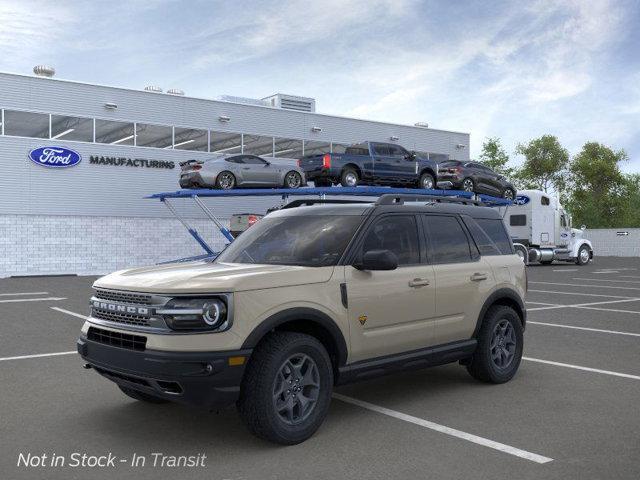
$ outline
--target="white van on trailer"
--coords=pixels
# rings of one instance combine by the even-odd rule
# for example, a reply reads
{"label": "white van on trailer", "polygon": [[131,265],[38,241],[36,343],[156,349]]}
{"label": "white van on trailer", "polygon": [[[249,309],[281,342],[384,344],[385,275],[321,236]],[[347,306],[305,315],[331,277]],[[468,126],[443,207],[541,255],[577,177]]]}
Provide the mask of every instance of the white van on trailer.
{"label": "white van on trailer", "polygon": [[578,229],[572,228],[570,215],[564,210],[557,198],[539,190],[523,190],[518,193],[513,205],[505,208],[503,214],[506,225],[519,255],[523,257],[525,263],[533,263],[550,264],[555,260],[559,261],[574,262],[579,265],[588,264],[593,258],[593,249],[591,243],[583,237],[585,227]]}

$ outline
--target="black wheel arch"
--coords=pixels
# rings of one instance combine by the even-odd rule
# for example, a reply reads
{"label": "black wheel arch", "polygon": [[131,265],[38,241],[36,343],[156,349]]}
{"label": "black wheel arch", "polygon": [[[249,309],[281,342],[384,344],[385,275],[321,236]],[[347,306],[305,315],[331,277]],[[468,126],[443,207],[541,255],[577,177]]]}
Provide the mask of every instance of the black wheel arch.
{"label": "black wheel arch", "polygon": [[437,176],[433,169],[430,167],[424,167],[420,170],[418,179],[419,178],[424,174],[427,173],[431,175],[433,178],[435,183],[436,181],[437,183]]}
{"label": "black wheel arch", "polygon": [[472,338],[476,338],[480,329],[485,316],[490,307],[497,305],[503,305],[513,308],[521,319],[523,330],[526,328],[526,308],[524,302],[520,296],[515,290],[508,288],[501,288],[492,293],[485,302],[482,307],[476,323]]}
{"label": "black wheel arch", "polygon": [[254,349],[266,335],[273,331],[290,331],[308,334],[315,337],[323,344],[333,363],[334,373],[337,379],[338,368],[346,364],[347,356],[347,346],[345,338],[337,324],[328,314],[312,308],[296,307],[281,311],[267,318],[251,332],[242,345],[242,349]]}
{"label": "black wheel arch", "polygon": [[342,167],[341,171],[341,175],[345,170],[350,169],[354,170],[357,174],[359,179],[362,180],[363,177],[361,168],[356,164],[354,163],[347,163]]}

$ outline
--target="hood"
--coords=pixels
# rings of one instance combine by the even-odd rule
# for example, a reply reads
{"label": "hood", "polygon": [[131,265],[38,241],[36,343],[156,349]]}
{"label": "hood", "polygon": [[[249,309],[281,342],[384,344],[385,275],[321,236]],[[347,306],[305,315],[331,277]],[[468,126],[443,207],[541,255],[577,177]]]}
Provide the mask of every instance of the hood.
{"label": "hood", "polygon": [[114,272],[99,279],[94,283],[94,287],[152,293],[204,293],[241,291],[290,286],[325,282],[329,280],[333,271],[333,267],[306,267],[296,266],[217,263],[200,261],[193,262],[158,265],[131,269]]}
{"label": "hood", "polygon": [[582,238],[585,230],[573,228],[571,229],[572,233],[572,237],[577,238]]}

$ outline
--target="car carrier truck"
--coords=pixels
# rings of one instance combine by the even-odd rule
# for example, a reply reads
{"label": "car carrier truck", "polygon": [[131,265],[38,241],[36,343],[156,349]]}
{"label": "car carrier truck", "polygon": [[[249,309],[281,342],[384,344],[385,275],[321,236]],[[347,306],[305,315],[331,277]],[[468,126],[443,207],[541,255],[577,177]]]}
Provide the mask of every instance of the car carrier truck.
{"label": "car carrier truck", "polygon": [[502,208],[507,210],[503,213],[504,220],[518,253],[527,264],[532,263],[551,264],[554,260],[559,261],[574,262],[579,265],[588,264],[593,258],[593,249],[591,243],[583,237],[585,226],[580,229],[572,228],[570,216],[561,205],[558,199],[542,191],[536,190],[519,191],[513,205]]}

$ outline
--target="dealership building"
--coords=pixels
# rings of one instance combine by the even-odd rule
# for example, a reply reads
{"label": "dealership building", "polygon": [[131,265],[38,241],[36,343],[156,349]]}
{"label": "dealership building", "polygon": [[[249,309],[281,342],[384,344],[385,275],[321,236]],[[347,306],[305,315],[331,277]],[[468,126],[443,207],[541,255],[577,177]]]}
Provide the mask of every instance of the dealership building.
{"label": "dealership building", "polygon": [[[219,153],[250,153],[272,158],[277,162],[293,162],[302,156],[315,153],[340,152],[349,144],[365,141],[393,142],[437,159],[469,159],[469,134],[433,129],[424,124],[400,125],[316,113],[314,99],[280,94],[262,99],[223,97],[214,100],[190,97],[177,89],[164,92],[155,86],[136,90],[55,79],[50,67],[35,67],[35,76],[0,73],[0,277],[51,274],[99,274],[130,266],[143,265],[202,253],[196,242],[160,202],[143,198],[153,193],[178,190],[179,163],[191,159],[207,159]],[[280,196],[251,198],[207,199],[207,204],[225,222],[232,213],[262,213],[281,202]],[[223,239],[197,208],[186,201],[174,205],[216,249],[224,247]],[[33,161],[33,151],[48,152],[63,149],[77,153],[67,167],[51,168]]]}

